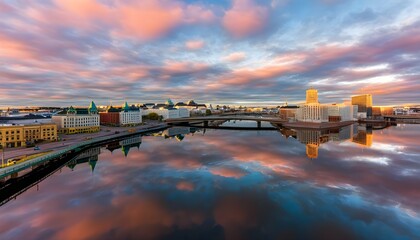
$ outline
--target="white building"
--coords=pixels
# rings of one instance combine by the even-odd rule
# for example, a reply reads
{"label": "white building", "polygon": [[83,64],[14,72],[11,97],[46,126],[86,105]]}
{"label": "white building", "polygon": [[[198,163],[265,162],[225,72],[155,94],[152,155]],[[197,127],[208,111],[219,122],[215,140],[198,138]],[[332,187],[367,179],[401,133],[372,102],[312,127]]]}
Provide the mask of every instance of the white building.
{"label": "white building", "polygon": [[120,114],[120,125],[124,126],[125,125],[134,125],[142,123],[142,110],[138,108],[134,107],[129,107],[127,102],[125,102],[125,104],[122,110],[119,114]]}
{"label": "white building", "polygon": [[188,109],[184,108],[176,109],[175,108],[169,109],[165,108],[161,108],[159,109],[146,109],[142,111],[142,115],[144,116],[149,114],[150,113],[155,113],[163,117],[164,121],[166,119],[176,118],[189,117],[190,115],[190,113]]}
{"label": "white building", "polygon": [[90,107],[86,109],[76,109],[71,106],[69,109],[61,112],[56,115],[52,116],[52,122],[56,123],[58,128],[58,132],[67,134],[84,133],[89,133],[96,132],[100,130],[100,120],[98,112],[96,106],[92,100]]}
{"label": "white building", "polygon": [[296,116],[297,120],[301,121],[312,122],[320,122],[325,121],[325,109],[322,108],[324,108],[321,104],[317,103],[307,103],[300,106],[296,112]]}
{"label": "white building", "polygon": [[313,122],[326,122],[330,121],[330,117],[335,117],[335,121],[348,121],[357,119],[357,112],[358,106],[353,104],[352,106],[350,102],[346,102],[343,104],[319,104],[317,97],[317,91],[311,88],[307,90],[307,103],[300,105],[300,106],[296,113],[296,118],[298,121]]}

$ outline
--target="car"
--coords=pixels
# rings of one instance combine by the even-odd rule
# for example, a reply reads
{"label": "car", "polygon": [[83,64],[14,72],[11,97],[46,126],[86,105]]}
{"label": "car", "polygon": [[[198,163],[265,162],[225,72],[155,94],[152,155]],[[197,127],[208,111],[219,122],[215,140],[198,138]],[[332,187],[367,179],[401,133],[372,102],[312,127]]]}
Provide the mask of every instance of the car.
{"label": "car", "polygon": [[35,146],[34,149],[35,150],[40,150],[40,147],[39,146]]}

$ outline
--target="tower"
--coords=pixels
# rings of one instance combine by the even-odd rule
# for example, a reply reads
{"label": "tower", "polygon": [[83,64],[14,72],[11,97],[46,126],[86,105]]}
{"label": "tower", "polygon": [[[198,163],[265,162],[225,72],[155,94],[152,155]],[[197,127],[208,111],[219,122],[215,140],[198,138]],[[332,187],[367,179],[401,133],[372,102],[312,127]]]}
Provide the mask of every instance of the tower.
{"label": "tower", "polygon": [[311,87],[307,90],[306,91],[306,102],[307,104],[312,103],[318,103],[318,91],[312,87]]}
{"label": "tower", "polygon": [[91,102],[91,103],[88,109],[89,114],[98,114],[98,110],[95,103],[92,101]]}

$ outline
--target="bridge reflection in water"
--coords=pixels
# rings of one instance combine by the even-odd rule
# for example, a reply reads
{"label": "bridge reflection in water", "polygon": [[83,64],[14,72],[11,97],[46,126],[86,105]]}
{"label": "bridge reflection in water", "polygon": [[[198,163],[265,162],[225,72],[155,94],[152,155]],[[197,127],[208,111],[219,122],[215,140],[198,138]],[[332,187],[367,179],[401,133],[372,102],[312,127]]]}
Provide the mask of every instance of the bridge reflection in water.
{"label": "bridge reflection in water", "polygon": [[[79,165],[84,164],[88,164],[93,172],[98,162],[98,156],[101,152],[101,149],[106,149],[112,152],[119,148],[127,158],[130,149],[135,148],[139,149],[142,142],[142,136],[135,136],[121,140],[108,142],[100,146],[91,148],[77,155],[70,155],[64,158],[60,158],[34,167],[29,171],[14,174],[8,178],[0,180],[0,206],[6,203],[32,187],[36,185],[65,166],[73,170]],[[355,124],[335,129],[319,130],[278,128],[272,127],[271,131],[278,131],[285,139],[294,138],[306,146],[306,154],[308,158],[314,159],[318,157],[318,150],[320,145],[330,141],[335,142],[351,141],[351,142],[368,147],[372,145],[373,138],[372,131],[380,128],[370,125],[359,125]],[[180,141],[190,135],[199,134],[206,134],[206,128],[177,126],[158,132],[149,134],[150,136],[161,137],[169,140],[173,139]]]}

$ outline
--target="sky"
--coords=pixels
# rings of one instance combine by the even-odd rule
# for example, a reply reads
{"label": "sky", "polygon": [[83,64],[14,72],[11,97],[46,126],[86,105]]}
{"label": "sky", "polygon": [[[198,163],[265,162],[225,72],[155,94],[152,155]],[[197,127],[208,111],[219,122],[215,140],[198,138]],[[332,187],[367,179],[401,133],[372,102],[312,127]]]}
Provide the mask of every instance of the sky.
{"label": "sky", "polygon": [[87,105],[93,99],[98,105],[128,103],[162,102],[169,98],[175,102],[193,99],[200,103],[243,105],[282,105],[286,101],[290,104],[304,102],[305,90],[311,86],[318,89],[320,103],[338,103],[349,99],[353,95],[371,93],[375,105],[420,104],[420,4],[419,0],[372,0],[367,1],[347,0],[140,0],[40,0],[36,1],[10,0],[0,0],[0,106],[32,106],[37,105],[52,106]]}

